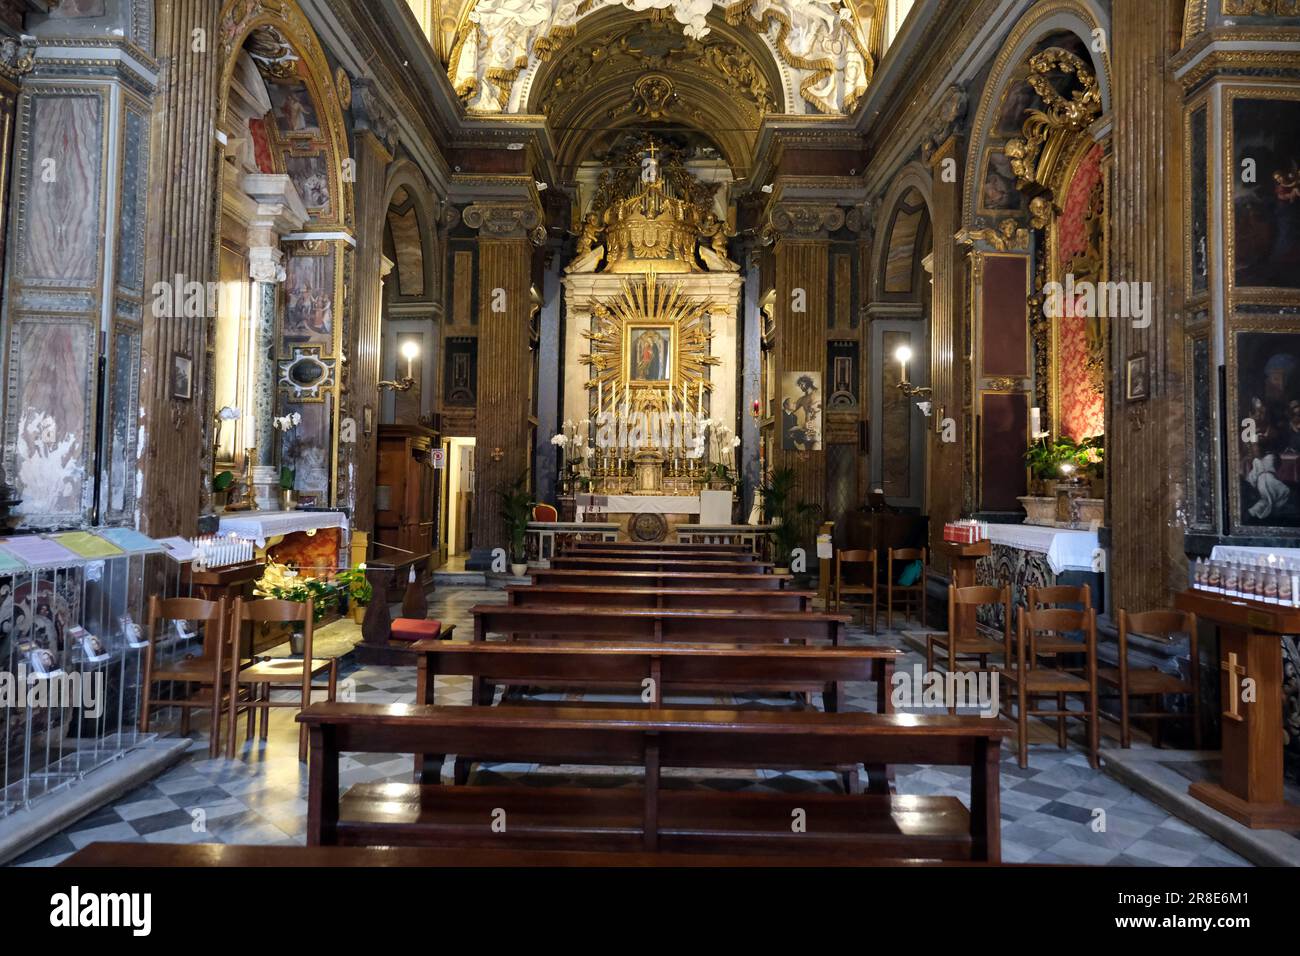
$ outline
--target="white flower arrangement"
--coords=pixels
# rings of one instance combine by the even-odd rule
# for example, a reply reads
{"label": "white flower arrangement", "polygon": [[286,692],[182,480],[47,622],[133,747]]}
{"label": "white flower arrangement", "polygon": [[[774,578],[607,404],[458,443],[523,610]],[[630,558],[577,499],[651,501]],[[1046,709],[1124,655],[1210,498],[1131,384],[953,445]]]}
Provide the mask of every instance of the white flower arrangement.
{"label": "white flower arrangement", "polygon": [[301,414],[297,412],[293,412],[273,419],[273,426],[278,430],[287,431],[291,430],[301,423]]}
{"label": "white flower arrangement", "polygon": [[218,415],[219,419],[223,421],[229,421],[238,420],[241,416],[241,411],[238,407],[230,406],[224,406],[219,410]]}
{"label": "white flower arrangement", "polygon": [[568,440],[564,434],[556,434],[551,438],[550,443],[554,446],[563,446],[567,444]]}

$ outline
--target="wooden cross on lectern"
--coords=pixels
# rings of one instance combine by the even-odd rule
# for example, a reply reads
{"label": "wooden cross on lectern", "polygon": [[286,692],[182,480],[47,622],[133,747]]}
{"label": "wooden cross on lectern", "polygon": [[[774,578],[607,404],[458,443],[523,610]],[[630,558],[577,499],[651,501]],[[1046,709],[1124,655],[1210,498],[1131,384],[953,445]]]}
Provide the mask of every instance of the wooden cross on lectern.
{"label": "wooden cross on lectern", "polygon": [[1240,682],[1246,672],[1244,667],[1239,664],[1237,652],[1230,652],[1225,661],[1221,662],[1221,670],[1229,674],[1229,709],[1223,713],[1224,717],[1237,721],[1243,721],[1244,718],[1239,709],[1241,687]]}

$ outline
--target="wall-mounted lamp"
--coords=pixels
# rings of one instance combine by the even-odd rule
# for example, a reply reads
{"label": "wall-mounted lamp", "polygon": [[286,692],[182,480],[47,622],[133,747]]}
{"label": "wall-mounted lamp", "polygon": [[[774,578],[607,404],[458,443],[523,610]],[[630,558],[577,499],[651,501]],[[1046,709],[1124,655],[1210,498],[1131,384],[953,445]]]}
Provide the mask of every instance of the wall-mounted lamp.
{"label": "wall-mounted lamp", "polygon": [[420,348],[417,342],[408,339],[401,347],[401,354],[406,360],[406,376],[396,381],[381,381],[377,384],[380,389],[387,388],[397,391],[404,392],[412,388],[415,383],[412,368],[414,359],[419,356]]}
{"label": "wall-mounted lamp", "polygon": [[928,387],[918,387],[911,384],[908,379],[908,364],[912,357],[912,352],[909,346],[902,345],[895,351],[895,357],[901,367],[901,373],[900,380],[896,386],[905,396],[912,398],[929,399],[932,390]]}
{"label": "wall-mounted lamp", "polygon": [[504,457],[504,452],[502,448],[498,447],[494,447],[490,454],[491,460],[496,463],[498,463],[502,461]]}

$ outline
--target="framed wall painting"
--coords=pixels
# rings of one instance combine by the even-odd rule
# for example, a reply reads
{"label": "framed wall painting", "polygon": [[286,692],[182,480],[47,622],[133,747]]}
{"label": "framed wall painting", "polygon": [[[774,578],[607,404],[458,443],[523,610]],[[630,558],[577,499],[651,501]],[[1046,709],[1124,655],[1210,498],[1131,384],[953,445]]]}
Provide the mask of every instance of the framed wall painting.
{"label": "framed wall painting", "polygon": [[1237,297],[1273,301],[1300,302],[1300,92],[1259,87],[1228,90],[1226,151],[1228,186],[1232,209],[1228,216],[1228,273]]}
{"label": "framed wall painting", "polygon": [[193,396],[193,361],[191,357],[175,351],[172,355],[171,382],[171,394],[174,399],[190,400]]}
{"label": "framed wall painting", "polygon": [[788,372],[781,376],[780,405],[779,409],[782,447],[785,450],[822,451],[822,376],[820,371]]}
{"label": "framed wall painting", "polygon": [[1125,397],[1127,401],[1132,402],[1146,400],[1149,396],[1149,362],[1147,352],[1135,354],[1127,359],[1125,371]]}
{"label": "framed wall painting", "polygon": [[1258,327],[1234,329],[1229,339],[1228,370],[1228,433],[1230,516],[1234,533],[1293,533],[1300,525],[1300,332],[1280,332]]}

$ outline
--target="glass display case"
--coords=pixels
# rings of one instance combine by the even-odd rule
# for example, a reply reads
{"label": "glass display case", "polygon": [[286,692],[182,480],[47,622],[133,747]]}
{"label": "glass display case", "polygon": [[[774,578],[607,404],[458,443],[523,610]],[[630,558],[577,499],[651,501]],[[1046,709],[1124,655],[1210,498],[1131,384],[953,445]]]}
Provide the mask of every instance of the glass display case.
{"label": "glass display case", "polygon": [[131,529],[94,529],[56,534],[16,536],[0,539],[0,817],[31,804],[33,800],[66,786],[138,745],[137,715],[143,658],[146,582],[173,579],[159,565],[167,560],[159,544]]}

